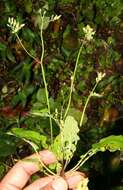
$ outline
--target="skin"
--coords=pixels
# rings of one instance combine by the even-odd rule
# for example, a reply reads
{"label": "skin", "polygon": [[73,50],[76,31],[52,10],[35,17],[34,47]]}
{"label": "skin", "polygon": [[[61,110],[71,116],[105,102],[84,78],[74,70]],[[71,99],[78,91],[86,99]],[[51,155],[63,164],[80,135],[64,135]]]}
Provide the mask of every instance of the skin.
{"label": "skin", "polygon": [[[67,189],[75,190],[78,184],[85,176],[83,173],[77,172],[71,172],[73,173],[68,172],[65,174],[65,178],[63,178],[59,176],[50,176],[41,178],[35,181],[31,184],[26,186],[26,185],[32,174],[33,174],[40,170],[39,169],[38,164],[37,166],[35,162],[28,161],[27,163],[26,159],[34,159],[38,157],[36,156],[38,155],[34,154],[25,159],[18,162],[7,174],[2,180],[0,183],[0,190],[69,190]],[[47,150],[42,150],[44,151],[39,152],[40,157],[42,161],[45,165],[48,165],[57,161],[53,153]]]}

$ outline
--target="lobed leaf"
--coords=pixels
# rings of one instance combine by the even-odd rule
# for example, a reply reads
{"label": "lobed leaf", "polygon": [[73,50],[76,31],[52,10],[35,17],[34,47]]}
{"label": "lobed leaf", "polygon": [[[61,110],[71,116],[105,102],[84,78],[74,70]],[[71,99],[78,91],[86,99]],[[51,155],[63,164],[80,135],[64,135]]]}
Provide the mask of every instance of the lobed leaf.
{"label": "lobed leaf", "polygon": [[119,150],[121,150],[119,151],[123,150],[123,137],[122,135],[114,136],[116,135],[112,135],[110,136],[109,136],[100,140],[99,142],[92,145],[92,151],[96,151],[96,152],[100,151],[104,152],[104,151],[108,150],[112,152]]}
{"label": "lobed leaf", "polygon": [[77,143],[79,139],[78,133],[79,131],[78,124],[76,120],[75,121],[74,117],[70,116],[67,116],[67,118],[65,120],[63,131],[63,148],[64,156],[66,160],[70,159],[73,155],[74,151],[75,153]]}
{"label": "lobed leaf", "polygon": [[51,145],[51,150],[55,153],[59,161],[60,160],[70,160],[72,158],[74,151],[75,153],[77,143],[79,139],[78,133],[79,131],[78,124],[76,120],[71,116],[67,116],[65,120],[65,122],[63,122],[60,134],[56,137],[52,146]]}

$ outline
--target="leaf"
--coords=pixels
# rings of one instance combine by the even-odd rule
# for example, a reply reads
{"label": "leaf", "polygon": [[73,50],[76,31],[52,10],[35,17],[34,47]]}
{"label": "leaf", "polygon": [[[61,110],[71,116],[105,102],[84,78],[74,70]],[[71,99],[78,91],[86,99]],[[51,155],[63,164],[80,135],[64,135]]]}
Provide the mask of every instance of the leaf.
{"label": "leaf", "polygon": [[22,129],[23,128],[13,128],[11,131],[14,135],[20,138],[23,138],[27,140],[30,140],[35,143],[39,145],[41,144],[43,147],[43,148],[47,148],[46,140],[46,136],[40,135],[41,134],[35,131]]}
{"label": "leaf", "polygon": [[50,117],[50,115],[48,113],[48,109],[46,108],[41,109],[37,110],[39,109],[32,109],[32,111],[30,113],[31,115],[43,117]]}
{"label": "leaf", "polygon": [[81,166],[91,157],[95,154],[100,151],[103,152],[107,150],[111,152],[114,152],[119,150],[119,151],[123,150],[123,137],[122,135],[114,136],[116,135],[113,135],[109,136],[100,140],[99,142],[92,145],[92,149],[89,150],[86,154],[82,155],[80,160],[77,165],[77,167],[75,166],[74,168],[78,169]]}
{"label": "leaf", "polygon": [[72,158],[74,151],[75,153],[77,143],[79,139],[78,133],[79,131],[78,124],[76,120],[71,116],[67,116],[64,123],[63,124],[60,134],[56,137],[52,146],[51,145],[51,150],[55,153],[59,161],[60,160],[70,160]]}
{"label": "leaf", "polygon": [[0,42],[0,51],[5,51],[7,47],[6,45]]}
{"label": "leaf", "polygon": [[31,43],[35,40],[36,36],[35,34],[31,29],[27,28],[22,31],[23,37],[23,39],[30,42]]}
{"label": "leaf", "polygon": [[33,5],[32,4],[32,0],[25,0],[24,2],[25,10],[27,13],[31,13],[32,11]]}
{"label": "leaf", "polygon": [[114,136],[116,135],[113,135],[109,136],[100,140],[99,142],[92,145],[92,151],[95,151],[95,153],[99,151],[105,152],[104,151],[108,150],[112,152],[119,150],[121,150],[119,151],[123,150],[123,137],[122,135]]}
{"label": "leaf", "polygon": [[56,156],[58,160],[63,160],[63,153],[62,142],[62,138],[60,133],[55,139],[53,144],[51,146],[51,150]]}
{"label": "leaf", "polygon": [[7,57],[11,62],[16,63],[15,57],[14,56],[10,49],[7,49]]}
{"label": "leaf", "polygon": [[78,133],[79,131],[78,124],[76,120],[75,121],[74,117],[70,116],[67,116],[67,117],[64,124],[63,133],[63,150],[65,159],[67,160],[72,157],[75,150],[76,150],[76,146],[79,139]]}
{"label": "leaf", "polygon": [[[48,26],[50,22],[50,17],[46,16],[45,16],[43,20],[43,30],[45,30]],[[40,28],[42,23],[42,19],[40,14],[39,13],[36,17],[35,21],[35,25],[39,27]]]}
{"label": "leaf", "polygon": [[42,89],[40,88],[37,93],[37,100],[42,103],[45,104],[46,102],[46,98],[45,89]]}
{"label": "leaf", "polygon": [[5,170],[5,168],[4,164],[0,164],[0,178],[2,178],[4,174]]}
{"label": "leaf", "polygon": [[15,153],[16,147],[14,141],[13,143],[13,138],[11,138],[9,137],[8,139],[8,135],[2,134],[0,136],[0,157],[5,157],[10,155],[14,153]]}
{"label": "leaf", "polygon": [[[82,112],[79,110],[75,108],[70,108],[68,112],[69,115],[74,117],[78,123],[80,123]],[[87,116],[85,113],[84,117],[83,126],[87,121]]]}
{"label": "leaf", "polygon": [[14,146],[9,144],[9,146],[6,141],[2,141],[1,143],[0,141],[0,157],[5,157],[14,153],[15,151],[15,150]]}
{"label": "leaf", "polygon": [[29,86],[25,86],[24,90],[23,90],[26,96],[27,96],[31,95],[34,91],[35,89],[34,85],[27,85]]}

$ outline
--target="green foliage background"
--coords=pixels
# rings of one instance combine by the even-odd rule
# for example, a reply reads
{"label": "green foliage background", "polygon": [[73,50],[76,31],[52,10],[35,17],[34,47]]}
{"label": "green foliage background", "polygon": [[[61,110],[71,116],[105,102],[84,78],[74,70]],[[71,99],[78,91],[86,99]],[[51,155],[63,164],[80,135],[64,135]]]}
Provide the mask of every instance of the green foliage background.
{"label": "green foliage background", "polygon": [[[72,165],[78,158],[81,154],[86,152],[90,148],[93,143],[110,134],[122,134],[123,132],[116,125],[117,120],[122,117],[123,91],[123,52],[122,48],[123,40],[123,4],[122,0],[70,0],[35,0],[10,0],[4,0],[0,2],[1,21],[0,26],[0,91],[1,95],[0,100],[0,166],[0,176],[4,175],[12,164],[14,159],[21,158],[29,154],[33,151],[26,143],[19,139],[6,135],[7,132],[17,127],[36,133],[40,133],[42,137],[40,141],[37,134],[37,139],[41,149],[46,148],[48,143],[50,134],[49,127],[49,120],[45,117],[36,117],[28,116],[29,111],[36,109],[45,111],[46,105],[46,101],[44,87],[42,77],[40,73],[40,67],[38,63],[41,53],[41,46],[39,30],[40,19],[37,11],[45,5],[48,9],[47,16],[47,21],[52,14],[62,15],[58,21],[52,22],[46,27],[43,34],[44,38],[45,52],[44,63],[50,99],[50,103],[52,114],[57,109],[60,114],[61,108],[67,104],[70,87],[70,80],[74,67],[79,47],[84,35],[82,28],[88,24],[96,31],[93,42],[88,43],[88,45],[83,47],[77,71],[71,107],[69,111],[69,115],[74,116],[78,123],[87,97],[95,82],[97,71],[106,73],[105,80],[100,83],[96,91],[104,96],[99,99],[93,98],[88,106],[84,120],[84,124],[80,130],[80,139],[75,156],[70,164]],[[108,172],[105,168],[105,158],[100,152],[95,158],[96,162],[92,160],[81,169],[91,174],[91,170],[93,170],[93,175],[99,174],[102,177],[110,175],[113,169],[112,160],[116,157],[119,163],[120,157],[120,153],[111,153],[111,155],[105,154],[109,161]],[[21,22],[26,24],[24,28],[18,33],[28,51],[37,58],[37,62],[28,57],[18,42],[14,35],[12,35],[7,27],[8,17],[14,17]],[[115,171],[121,172],[122,163],[115,168]],[[59,132],[54,122],[54,137]],[[107,189],[111,188],[111,183],[107,184]],[[93,188],[93,176],[92,181],[91,188]],[[33,140],[32,135],[29,139]]]}

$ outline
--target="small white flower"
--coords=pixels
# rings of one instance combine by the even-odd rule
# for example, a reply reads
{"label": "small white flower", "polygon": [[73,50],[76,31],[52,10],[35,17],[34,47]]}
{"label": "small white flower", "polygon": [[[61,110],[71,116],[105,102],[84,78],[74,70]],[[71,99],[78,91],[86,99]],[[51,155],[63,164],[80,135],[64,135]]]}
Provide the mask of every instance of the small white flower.
{"label": "small white flower", "polygon": [[56,107],[55,112],[55,117],[57,120],[58,116],[58,109]]}
{"label": "small white flower", "polygon": [[100,81],[105,77],[105,73],[99,72],[97,72],[96,82],[98,83]]}
{"label": "small white flower", "polygon": [[50,21],[52,21],[52,22],[56,20],[60,19],[61,15],[52,15]]}
{"label": "small white flower", "polygon": [[99,94],[95,92],[94,93],[93,91],[92,96],[100,98],[104,95],[100,94]]}
{"label": "small white flower", "polygon": [[94,32],[93,28],[90,27],[90,25],[85,26],[87,27],[83,27],[83,30],[85,34],[85,38],[89,41],[91,41],[93,38],[94,33],[95,35],[95,30]]}
{"label": "small white flower", "polygon": [[9,16],[8,21],[8,22],[7,26],[11,28],[12,32],[12,33],[16,33],[23,27],[24,27],[25,24],[20,24],[17,20],[12,17],[11,19]]}
{"label": "small white flower", "polygon": [[71,79],[72,82],[74,80],[74,76],[72,74]]}

